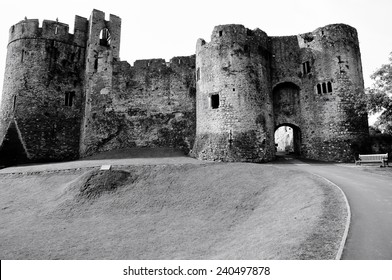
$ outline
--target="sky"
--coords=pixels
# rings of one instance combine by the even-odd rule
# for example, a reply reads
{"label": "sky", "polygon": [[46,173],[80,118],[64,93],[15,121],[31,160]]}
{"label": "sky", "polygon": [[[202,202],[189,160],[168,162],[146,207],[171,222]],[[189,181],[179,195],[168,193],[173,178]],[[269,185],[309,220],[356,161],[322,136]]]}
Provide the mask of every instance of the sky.
{"label": "sky", "polygon": [[365,88],[372,84],[370,76],[378,67],[388,62],[388,57],[392,50],[392,0],[236,0],[192,0],[130,0],[126,1],[112,0],[77,1],[73,0],[62,1],[44,0],[20,0],[16,2],[3,1],[0,29],[0,85],[2,89],[9,28],[26,17],[32,19],[39,19],[41,26],[43,19],[54,20],[69,24],[71,33],[73,33],[75,15],[89,18],[93,9],[104,11],[108,19],[109,14],[114,14],[122,18],[122,26],[120,56],[121,60],[125,60],[132,64],[137,59],[163,58],[167,61],[176,56],[187,56],[195,53],[196,42],[199,37],[209,41],[214,26],[224,24],[241,24],[251,29],[259,28],[271,36],[295,35],[312,31],[326,25],[336,23],[345,23],[357,29],[359,38],[365,84]]}

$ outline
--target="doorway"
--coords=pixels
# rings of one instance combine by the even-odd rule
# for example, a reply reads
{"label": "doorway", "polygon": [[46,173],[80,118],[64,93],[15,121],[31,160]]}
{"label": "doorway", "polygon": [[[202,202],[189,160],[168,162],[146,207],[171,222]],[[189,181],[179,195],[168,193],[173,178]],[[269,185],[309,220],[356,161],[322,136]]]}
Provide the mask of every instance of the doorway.
{"label": "doorway", "polygon": [[277,127],[274,135],[276,151],[277,155],[287,155],[289,154],[300,155],[301,141],[301,133],[299,127],[291,124],[282,124]]}

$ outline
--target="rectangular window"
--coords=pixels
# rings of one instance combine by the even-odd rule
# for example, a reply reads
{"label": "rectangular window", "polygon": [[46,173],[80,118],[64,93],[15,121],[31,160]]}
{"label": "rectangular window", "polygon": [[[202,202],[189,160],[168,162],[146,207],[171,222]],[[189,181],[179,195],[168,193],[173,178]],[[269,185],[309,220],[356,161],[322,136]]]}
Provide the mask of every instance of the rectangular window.
{"label": "rectangular window", "polygon": [[333,91],[332,88],[332,84],[333,83],[329,82],[327,84],[328,93],[331,93]]}
{"label": "rectangular window", "polygon": [[323,93],[327,93],[326,83],[322,83],[322,85]]}
{"label": "rectangular window", "polygon": [[68,102],[69,106],[72,106],[73,102],[73,101],[75,94],[74,92],[70,92],[69,97],[69,104]]}
{"label": "rectangular window", "polygon": [[322,94],[321,84],[317,84],[317,92],[318,94]]}
{"label": "rectangular window", "polygon": [[303,63],[302,62],[303,69],[303,73],[304,75],[310,73],[311,70],[310,63],[311,62],[307,61]]}
{"label": "rectangular window", "polygon": [[16,94],[13,98],[13,110],[15,113],[16,105]]}
{"label": "rectangular window", "polygon": [[197,68],[196,76],[196,80],[199,81],[200,79],[200,68]]}
{"label": "rectangular window", "polygon": [[73,103],[73,100],[75,96],[75,92],[65,92],[65,96],[64,105],[67,106],[71,107]]}
{"label": "rectangular window", "polygon": [[212,109],[216,109],[219,108],[219,94],[213,94],[215,95],[211,95],[211,107]]}
{"label": "rectangular window", "polygon": [[65,92],[65,96],[64,103],[65,106],[68,106],[69,92]]}

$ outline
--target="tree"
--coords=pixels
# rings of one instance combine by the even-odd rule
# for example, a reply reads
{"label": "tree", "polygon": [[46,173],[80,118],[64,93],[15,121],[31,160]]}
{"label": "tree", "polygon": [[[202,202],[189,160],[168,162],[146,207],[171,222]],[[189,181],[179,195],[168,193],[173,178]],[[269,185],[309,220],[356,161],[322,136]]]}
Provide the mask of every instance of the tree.
{"label": "tree", "polygon": [[383,65],[372,74],[371,78],[374,82],[372,86],[367,89],[367,103],[369,112],[373,114],[377,113],[381,113],[375,125],[379,129],[385,133],[392,134],[392,53],[390,53],[389,59],[389,63]]}

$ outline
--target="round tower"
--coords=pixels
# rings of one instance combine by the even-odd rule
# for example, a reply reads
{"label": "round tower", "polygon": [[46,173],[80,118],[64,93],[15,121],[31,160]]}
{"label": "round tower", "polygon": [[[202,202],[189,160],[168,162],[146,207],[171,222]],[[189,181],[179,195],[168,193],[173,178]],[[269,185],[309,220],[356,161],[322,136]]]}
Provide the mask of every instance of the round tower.
{"label": "round tower", "polygon": [[303,135],[306,146],[303,150],[306,157],[333,161],[352,161],[355,155],[362,147],[362,143],[368,138],[368,124],[363,95],[365,94],[359,45],[357,31],[348,25],[340,24],[335,24],[320,28],[305,36],[299,36],[300,47],[310,49],[313,55],[312,76],[311,80],[314,94],[313,113],[312,119],[315,126],[308,129],[309,134]]}
{"label": "round tower", "polygon": [[57,21],[44,20],[40,28],[38,20],[26,19],[14,25],[10,29],[3,89],[0,120],[0,158],[5,150],[7,156],[1,158],[7,164],[20,161],[14,158],[9,158],[10,150],[15,150],[24,161],[41,161],[69,159],[78,157],[80,126],[82,117],[84,56],[87,27],[87,19],[76,16],[74,34],[69,34],[68,25]]}
{"label": "round tower", "polygon": [[196,157],[200,159],[223,161],[242,161],[259,162],[271,160],[275,155],[271,89],[270,80],[270,57],[268,36],[260,29],[250,30],[241,25],[223,25],[214,28],[211,38],[211,42],[207,43],[200,38],[197,43],[196,54],[196,137],[193,152]]}

